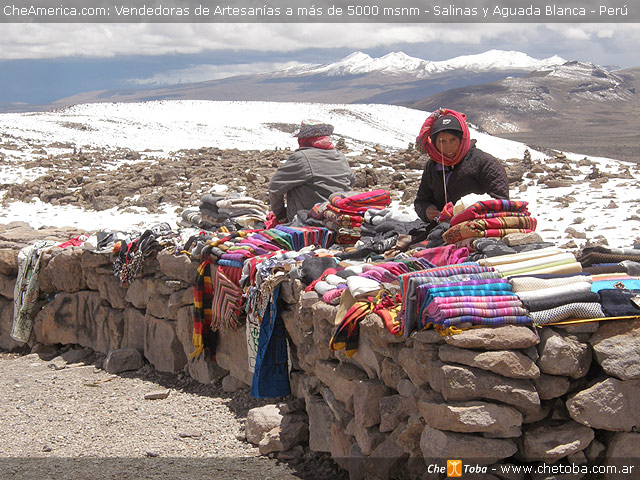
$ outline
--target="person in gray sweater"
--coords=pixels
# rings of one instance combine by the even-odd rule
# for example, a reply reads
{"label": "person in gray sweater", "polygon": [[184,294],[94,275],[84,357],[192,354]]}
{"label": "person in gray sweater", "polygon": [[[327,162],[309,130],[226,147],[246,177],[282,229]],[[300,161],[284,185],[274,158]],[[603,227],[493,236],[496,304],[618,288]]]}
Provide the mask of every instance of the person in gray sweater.
{"label": "person in gray sweater", "polygon": [[[509,199],[509,184],[505,168],[499,160],[475,146],[476,140],[469,140],[469,132],[464,115],[454,111],[445,109],[433,113],[427,120],[417,140],[419,149],[430,156],[425,166],[414,204],[417,215],[425,222],[434,222],[447,202],[454,203],[469,193],[486,194],[498,199]],[[434,116],[438,113],[445,113]]]}
{"label": "person in gray sweater", "polygon": [[300,129],[297,134],[299,147],[278,169],[271,178],[269,185],[269,197],[270,207],[279,222],[291,221],[299,210],[308,210],[316,204],[327,201],[332,193],[350,191],[355,181],[355,177],[344,155],[335,149],[329,137],[333,131],[333,126],[329,124],[312,120],[302,121]]}

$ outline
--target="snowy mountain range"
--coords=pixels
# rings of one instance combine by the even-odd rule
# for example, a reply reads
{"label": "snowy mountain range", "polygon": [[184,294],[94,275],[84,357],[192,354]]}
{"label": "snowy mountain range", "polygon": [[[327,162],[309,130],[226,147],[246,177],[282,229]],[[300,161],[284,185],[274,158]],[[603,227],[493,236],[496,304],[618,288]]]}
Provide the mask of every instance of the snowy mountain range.
{"label": "snowy mountain range", "polygon": [[557,56],[541,60],[535,59],[521,52],[511,51],[491,50],[481,54],[462,56],[442,61],[431,61],[409,56],[402,52],[394,52],[375,59],[363,52],[355,52],[336,62],[325,64],[304,64],[278,71],[236,76],[207,81],[121,90],[86,92],[59,100],[56,105],[65,106],[74,104],[110,101],[120,102],[171,99],[180,100],[299,101],[322,102],[407,104],[453,88],[487,83],[513,76],[521,76],[533,71],[563,64],[565,60]]}
{"label": "snowy mountain range", "polygon": [[476,72],[501,71],[508,71],[519,70],[528,72],[560,65],[567,61],[557,55],[540,61],[521,52],[513,51],[490,50],[481,54],[461,56],[442,61],[429,61],[407,55],[402,52],[393,52],[378,58],[374,58],[362,52],[355,52],[336,62],[322,65],[305,65],[290,68],[279,72],[286,75],[309,75],[320,74],[328,76],[344,76],[377,73],[396,76],[411,75],[418,79],[422,79],[455,70],[466,70]]}

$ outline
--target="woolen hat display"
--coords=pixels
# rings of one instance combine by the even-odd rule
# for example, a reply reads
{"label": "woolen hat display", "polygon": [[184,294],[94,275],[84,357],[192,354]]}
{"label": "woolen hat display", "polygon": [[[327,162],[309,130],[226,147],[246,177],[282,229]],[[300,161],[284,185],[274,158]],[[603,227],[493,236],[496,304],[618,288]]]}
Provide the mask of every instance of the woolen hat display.
{"label": "woolen hat display", "polygon": [[328,136],[332,134],[334,129],[332,125],[316,120],[303,120],[301,123],[300,128],[298,132],[293,135],[297,137],[302,138]]}

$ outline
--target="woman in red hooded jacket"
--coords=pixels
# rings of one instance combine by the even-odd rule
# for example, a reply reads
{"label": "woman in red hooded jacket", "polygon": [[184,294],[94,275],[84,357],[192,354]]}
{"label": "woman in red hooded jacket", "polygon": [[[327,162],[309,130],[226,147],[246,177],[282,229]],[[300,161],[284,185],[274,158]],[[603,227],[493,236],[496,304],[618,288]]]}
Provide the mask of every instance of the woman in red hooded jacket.
{"label": "woman in red hooded jacket", "polygon": [[446,202],[456,202],[469,193],[486,194],[499,199],[509,199],[509,186],[505,168],[499,160],[477,148],[474,140],[470,140],[469,131],[464,114],[448,109],[441,108],[430,115],[422,126],[420,134],[416,140],[417,149],[429,155],[422,177],[414,204],[415,211],[423,221],[430,222],[436,220]]}

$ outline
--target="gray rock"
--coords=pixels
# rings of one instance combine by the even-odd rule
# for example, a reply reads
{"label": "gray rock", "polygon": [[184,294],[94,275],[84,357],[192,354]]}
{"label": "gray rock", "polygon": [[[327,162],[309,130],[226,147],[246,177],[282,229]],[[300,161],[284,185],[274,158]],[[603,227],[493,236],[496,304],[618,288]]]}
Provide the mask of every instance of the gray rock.
{"label": "gray rock", "polygon": [[53,249],[49,251],[54,253],[44,268],[42,268],[38,279],[40,287],[43,292],[66,292],[73,293],[87,288],[82,269],[82,265],[81,256],[84,249],[75,247],[69,247],[64,249]]}
{"label": "gray rock", "polygon": [[638,470],[640,472],[640,434],[636,433],[617,433],[612,436],[605,457],[605,464],[611,467],[615,466],[618,472],[626,471],[629,476],[619,473],[610,473],[604,475],[604,480],[615,480],[621,478],[636,478]]}
{"label": "gray rock", "polygon": [[631,431],[640,425],[640,411],[636,400],[640,395],[640,380],[633,380],[621,381],[614,378],[608,378],[576,394],[567,400],[566,404],[569,414],[575,421],[592,428],[614,431]]}
{"label": "gray rock", "polygon": [[348,464],[349,454],[353,445],[355,444],[355,438],[345,433],[345,428],[334,422],[331,426],[330,430],[331,434],[331,454],[332,460],[336,462],[342,469],[348,469]]}
{"label": "gray rock", "polygon": [[462,401],[480,399],[491,399],[500,401],[514,406],[524,413],[532,413],[540,410],[540,399],[531,381],[524,379],[511,379],[478,369],[449,365],[445,365],[442,369],[444,378],[442,394],[446,401],[453,400]]}
{"label": "gray rock", "polygon": [[4,298],[0,298],[0,349],[6,351],[13,351],[24,345],[24,342],[19,342],[13,339],[10,335],[12,330],[14,306],[12,301]]}
{"label": "gray rock", "polygon": [[595,462],[601,458],[602,454],[606,451],[606,447],[600,442],[595,438],[590,445],[584,450],[586,456],[589,461]]}
{"label": "gray rock", "polygon": [[345,405],[341,402],[337,400],[330,389],[326,387],[320,387],[319,392],[325,402],[333,414],[335,418],[335,423],[340,426],[345,426],[353,419],[353,415],[348,412]]}
{"label": "gray rock", "polygon": [[430,399],[423,398],[417,401],[418,408],[426,424],[438,429],[464,433],[491,433],[493,438],[520,436],[520,428],[523,418],[522,414],[514,408],[481,401],[457,402],[445,402],[441,399],[434,398]]}
{"label": "gray rock", "polygon": [[144,395],[144,399],[147,400],[158,400],[165,399],[170,395],[171,391],[170,389],[163,389],[165,390],[153,391],[155,392],[150,392]]}
{"label": "gray rock", "polygon": [[124,349],[119,349],[109,352],[104,362],[103,367],[106,372],[117,374],[125,371],[136,370],[144,366],[144,360],[142,355],[139,350],[132,348],[126,348]]}
{"label": "gray rock", "polygon": [[553,375],[565,375],[574,378],[584,377],[590,368],[592,355],[591,350],[587,344],[581,342],[573,335],[569,335],[556,331],[551,328],[544,328],[540,336],[540,343],[538,347],[540,357],[537,363],[542,372]]}
{"label": "gray rock", "polygon": [[617,377],[622,380],[634,380],[640,378],[640,323],[634,320],[605,322],[593,336],[590,341],[597,361],[608,375]]}
{"label": "gray rock", "polygon": [[46,344],[75,344],[90,348],[98,352],[104,353],[121,348],[124,331],[124,323],[123,312],[103,306],[98,292],[86,291],[82,291],[74,293],[60,293],[37,314],[34,323],[34,330],[37,341]]}
{"label": "gray rock", "polygon": [[504,350],[525,349],[538,343],[538,337],[531,329],[525,326],[509,325],[504,326],[470,329],[457,334],[444,337],[447,344],[457,347],[463,348],[485,350]]}
{"label": "gray rock", "polygon": [[431,384],[431,376],[435,371],[438,366],[436,362],[438,358],[437,354],[438,344],[423,344],[415,343],[413,348],[402,348],[399,353],[397,358],[397,362],[404,370],[413,384],[418,388]]}
{"label": "gray rock", "polygon": [[365,465],[365,470],[367,478],[384,480],[395,477],[400,473],[401,469],[406,463],[408,455],[398,443],[397,438],[404,429],[404,426],[399,426],[389,436],[372,451],[369,461]]}
{"label": "gray rock", "polygon": [[353,411],[353,395],[354,381],[363,380],[367,378],[366,373],[357,367],[336,362],[325,361],[321,360],[316,363],[314,371],[318,379],[331,389],[336,399],[342,402],[346,407],[348,411]]}
{"label": "gray rock", "polygon": [[204,354],[197,357],[187,360],[187,364],[189,376],[200,383],[205,384],[209,384],[213,383],[222,377],[226,377],[228,372],[220,367],[218,364],[212,361],[210,356]]}
{"label": "gray rock", "polygon": [[307,424],[303,421],[290,422],[284,421],[282,424],[265,433],[258,445],[259,450],[262,455],[266,455],[273,452],[278,452],[290,450],[296,446],[306,442],[309,436],[309,432]]}
{"label": "gray rock", "polygon": [[9,277],[5,275],[0,275],[0,295],[8,299],[14,299],[14,292],[16,280],[16,277]]}
{"label": "gray rock", "polygon": [[501,240],[509,246],[516,246],[534,243],[542,243],[543,241],[542,237],[536,232],[532,232],[528,233],[513,233],[506,235]]}
{"label": "gray rock", "polygon": [[402,378],[398,383],[397,388],[396,388],[399,394],[405,397],[409,397],[414,395],[417,391],[417,388],[410,380]]}
{"label": "gray rock", "polygon": [[182,370],[187,362],[187,358],[182,345],[176,336],[175,322],[173,322],[147,315],[146,320],[147,328],[145,333],[144,352],[145,357],[157,370],[165,372],[177,372]]}
{"label": "gray rock", "polygon": [[171,279],[178,279],[190,284],[194,281],[198,264],[197,262],[192,262],[190,257],[187,255],[174,255],[167,250],[163,250],[158,253],[157,258],[160,269],[165,276]]}
{"label": "gray rock", "polygon": [[246,389],[247,385],[233,376],[229,374],[222,378],[222,387],[223,391],[231,393],[235,392],[242,389]]}
{"label": "gray rock", "polygon": [[535,426],[526,430],[523,435],[523,450],[522,452],[524,460],[528,462],[537,461],[543,461],[548,463],[552,463],[560,459],[585,449],[591,443],[594,438],[594,433],[592,429],[572,421],[560,424],[548,423]]}
{"label": "gray rock", "polygon": [[486,370],[511,378],[535,378],[539,377],[540,373],[539,369],[531,359],[518,351],[486,351],[482,352],[454,347],[447,345],[442,345],[439,350],[439,358],[444,362],[449,362],[458,363]]}
{"label": "gray rock", "polygon": [[394,430],[399,424],[410,416],[416,409],[416,403],[414,397],[404,397],[400,395],[391,395],[381,398],[379,402],[380,419],[379,432],[389,432]]}
{"label": "gray rock", "polygon": [[228,371],[233,376],[248,385],[252,384],[253,373],[249,371],[246,333],[244,328],[223,330],[219,332],[218,344],[216,351],[216,360],[219,366]]}
{"label": "gray rock", "polygon": [[309,422],[309,447],[311,451],[324,452],[331,452],[330,440],[331,436],[330,428],[334,420],[333,414],[328,406],[324,401],[320,395],[312,395],[306,402],[306,406]]}
{"label": "gray rock", "polygon": [[418,414],[414,413],[402,424],[404,428],[399,433],[396,439],[396,441],[404,450],[407,453],[412,457],[422,457],[422,452],[420,449],[420,438],[424,429],[424,423],[421,416]]}
{"label": "gray rock", "polygon": [[113,308],[120,309],[124,309],[126,305],[125,299],[127,291],[127,288],[123,286],[121,282],[113,275],[101,275],[97,277],[98,290],[102,299],[107,301]]}
{"label": "gray rock", "polygon": [[346,434],[354,437],[359,447],[359,451],[364,455],[370,455],[377,446],[384,441],[387,436],[387,434],[380,432],[378,428],[374,427],[359,427],[353,420],[348,423],[345,429]]}
{"label": "gray rock", "polygon": [[380,378],[386,386],[395,390],[400,391],[400,386],[402,383],[411,385],[415,390],[415,386],[407,379],[407,376],[401,366],[389,358],[384,358],[381,363]]}
{"label": "gray rock", "polygon": [[568,377],[542,374],[538,379],[532,379],[541,400],[547,400],[560,397],[569,391],[570,383]]}
{"label": "gray rock", "polygon": [[142,310],[146,309],[147,304],[149,300],[149,297],[145,280],[140,279],[136,279],[132,281],[127,289],[125,300],[130,303],[135,307]]}
{"label": "gray rock", "polygon": [[124,323],[123,330],[124,335],[122,341],[122,348],[135,348],[144,351],[144,338],[146,330],[146,318],[144,312],[129,306],[123,312]]}
{"label": "gray rock", "polygon": [[0,274],[5,275],[11,277],[15,277],[18,272],[18,263],[17,259],[20,248],[15,248],[15,245],[9,248],[0,248]]}
{"label": "gray rock", "polygon": [[281,425],[284,416],[276,405],[270,404],[262,407],[253,408],[248,411],[245,426],[245,432],[247,441],[253,444],[258,445],[266,433]]}
{"label": "gray rock", "polygon": [[441,344],[445,343],[444,337],[438,332],[434,330],[430,329],[428,330],[424,330],[412,332],[410,338],[420,343],[435,344]]}
{"label": "gray rock", "polygon": [[354,417],[357,425],[363,427],[369,427],[379,424],[381,419],[380,412],[380,400],[389,394],[389,390],[382,382],[374,380],[362,380],[354,382],[354,394],[353,398],[354,410]]}
{"label": "gray rock", "polygon": [[510,457],[517,451],[517,446],[513,441],[501,439],[489,439],[475,435],[449,432],[436,429],[426,424],[420,438],[420,447],[426,462],[433,458],[444,459],[464,459],[469,463],[473,462],[482,465],[490,465],[502,459]]}

